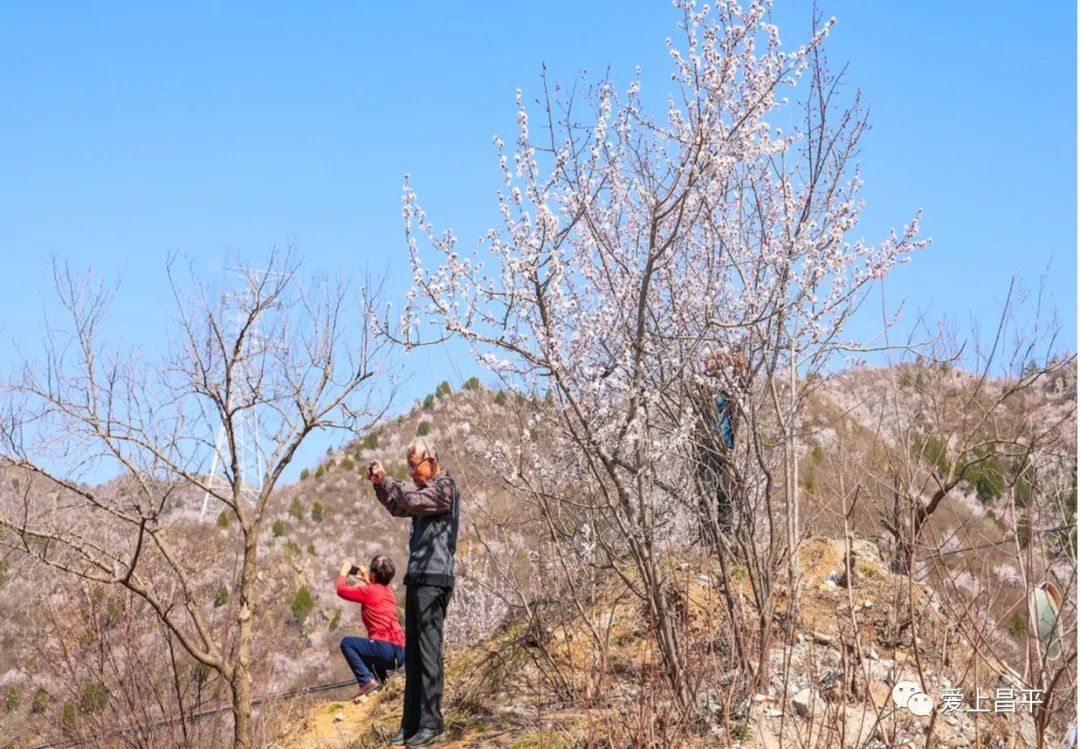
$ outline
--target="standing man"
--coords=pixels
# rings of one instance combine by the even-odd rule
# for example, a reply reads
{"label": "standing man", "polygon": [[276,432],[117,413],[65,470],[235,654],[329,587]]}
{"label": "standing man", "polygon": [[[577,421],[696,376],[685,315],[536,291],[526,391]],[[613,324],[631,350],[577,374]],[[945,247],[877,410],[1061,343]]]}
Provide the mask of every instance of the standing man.
{"label": "standing man", "polygon": [[404,581],[406,588],[406,645],[405,652],[406,680],[401,727],[390,744],[412,747],[426,746],[441,739],[444,729],[441,705],[443,687],[443,621],[454,583],[454,559],[458,530],[460,496],[456,484],[447,471],[440,467],[436,448],[431,440],[418,438],[407,447],[406,458],[413,485],[388,477],[378,460],[368,466],[368,474],[378,499],[393,516],[412,518],[409,543],[410,557]]}

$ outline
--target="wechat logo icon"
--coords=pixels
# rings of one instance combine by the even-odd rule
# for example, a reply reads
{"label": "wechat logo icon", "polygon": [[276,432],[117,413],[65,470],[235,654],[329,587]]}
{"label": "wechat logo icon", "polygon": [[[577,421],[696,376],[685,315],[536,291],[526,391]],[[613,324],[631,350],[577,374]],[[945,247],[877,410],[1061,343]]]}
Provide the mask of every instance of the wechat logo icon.
{"label": "wechat logo icon", "polygon": [[923,692],[917,683],[910,681],[900,681],[894,685],[892,692],[893,702],[900,708],[905,708],[915,715],[925,717],[930,715],[934,709],[934,704],[932,698]]}

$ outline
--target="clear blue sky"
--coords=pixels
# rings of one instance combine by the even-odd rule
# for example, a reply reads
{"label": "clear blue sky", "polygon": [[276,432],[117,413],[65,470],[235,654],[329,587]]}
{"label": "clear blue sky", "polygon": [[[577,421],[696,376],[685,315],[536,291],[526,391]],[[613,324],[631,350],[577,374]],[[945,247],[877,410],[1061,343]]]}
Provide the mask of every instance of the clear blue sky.
{"label": "clear blue sky", "polygon": [[[620,82],[640,63],[646,88],[662,85],[668,73],[663,37],[675,34],[676,13],[667,3],[324,3],[315,14],[292,4],[7,3],[0,6],[0,247],[7,284],[0,298],[0,336],[29,346],[38,336],[50,253],[109,277],[125,276],[111,324],[130,341],[153,342],[169,315],[162,255],[181,249],[208,273],[218,273],[228,250],[258,258],[274,245],[294,241],[309,270],[389,266],[392,293],[401,294],[408,279],[400,215],[400,177],[409,171],[431,217],[442,226],[453,226],[467,247],[496,216],[493,197],[499,183],[491,136],[514,136],[514,89],[521,87],[529,101],[539,93],[540,63],[547,62],[553,79],[567,81],[582,67],[599,75],[608,65]],[[1076,7],[1059,0],[1019,13],[1014,3],[868,2],[823,0],[823,10],[839,20],[827,48],[833,63],[850,62],[848,81],[862,90],[874,126],[862,144],[866,207],[859,233],[876,240],[923,208],[924,230],[935,243],[889,281],[888,300],[960,319],[992,319],[1014,274],[1033,287],[1052,257],[1048,287],[1059,312],[1068,349],[1076,346]],[[773,13],[788,46],[802,42],[809,26],[809,2],[781,0]],[[430,391],[446,369],[442,352],[429,352],[407,359],[416,373],[406,390],[408,399]],[[315,442],[299,462],[309,464],[328,442]]]}

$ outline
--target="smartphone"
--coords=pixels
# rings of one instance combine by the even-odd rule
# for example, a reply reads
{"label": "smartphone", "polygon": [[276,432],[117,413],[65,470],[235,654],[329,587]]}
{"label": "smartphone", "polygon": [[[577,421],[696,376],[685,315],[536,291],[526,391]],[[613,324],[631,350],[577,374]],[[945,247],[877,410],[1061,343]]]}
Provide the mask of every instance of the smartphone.
{"label": "smartphone", "polygon": [[353,565],[349,571],[349,576],[359,576],[361,571],[360,567]]}

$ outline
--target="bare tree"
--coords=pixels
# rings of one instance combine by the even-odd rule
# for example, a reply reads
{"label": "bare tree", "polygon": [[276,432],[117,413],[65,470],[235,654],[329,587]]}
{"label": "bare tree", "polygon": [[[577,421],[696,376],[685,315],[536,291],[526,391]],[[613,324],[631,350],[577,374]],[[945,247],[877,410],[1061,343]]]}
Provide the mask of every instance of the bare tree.
{"label": "bare tree", "polygon": [[[262,268],[242,270],[240,288],[216,289],[192,276],[189,285],[181,285],[175,255],[166,264],[177,314],[159,354],[112,344],[105,321],[115,290],[73,274],[67,266],[55,263],[53,277],[62,319],[46,323],[42,358],[27,358],[3,388],[0,464],[25,478],[21,501],[0,508],[2,542],[74,576],[125,588],[148,605],[187,654],[227,682],[232,709],[234,747],[253,746],[252,641],[260,598],[258,542],[270,497],[301,444],[316,430],[339,429],[358,434],[379,419],[393,392],[385,352],[364,323],[380,290],[366,284],[356,293],[345,280],[318,278],[303,284],[292,251],[272,253]],[[225,627],[212,626],[215,588],[199,576],[206,562],[183,544],[168,523],[170,511],[183,504],[196,507],[207,494],[235,522],[220,555],[237,555],[232,621]],[[245,471],[244,444],[256,446],[261,474],[255,482]],[[119,478],[96,488],[78,480],[89,471],[111,471]],[[209,466],[216,456],[225,480],[211,482]],[[213,435],[220,424],[225,437],[217,446]],[[240,434],[253,423],[257,434]],[[354,319],[348,311],[358,301]]]}
{"label": "bare tree", "polygon": [[[1075,455],[1075,444],[1067,445],[1070,426],[1075,423],[1075,400],[1064,399],[1060,408],[1035,414],[1030,409],[1039,396],[1057,380],[1073,376],[1076,354],[1055,355],[1055,335],[1017,328],[1018,305],[1012,285],[990,340],[981,343],[976,332],[967,343],[949,345],[950,336],[936,336],[936,345],[915,363],[898,366],[891,374],[892,397],[881,397],[880,408],[888,412],[893,426],[882,437],[889,442],[889,474],[893,477],[892,498],[882,522],[892,538],[892,565],[896,572],[911,573],[915,549],[921,544],[924,530],[935,512],[965,486],[985,502],[1002,497],[1007,490],[1021,497],[1021,509],[1027,507],[1035,474],[1049,467],[1057,475],[1070,473],[1069,454]],[[973,376],[961,369],[965,348],[972,348]],[[1012,521],[1021,522],[1021,516],[1010,506],[1007,514]]]}

